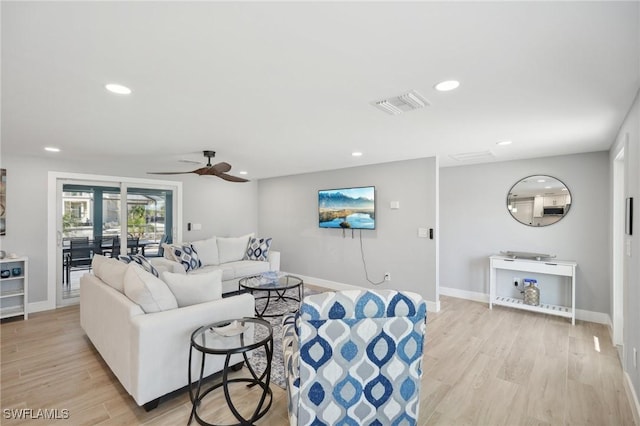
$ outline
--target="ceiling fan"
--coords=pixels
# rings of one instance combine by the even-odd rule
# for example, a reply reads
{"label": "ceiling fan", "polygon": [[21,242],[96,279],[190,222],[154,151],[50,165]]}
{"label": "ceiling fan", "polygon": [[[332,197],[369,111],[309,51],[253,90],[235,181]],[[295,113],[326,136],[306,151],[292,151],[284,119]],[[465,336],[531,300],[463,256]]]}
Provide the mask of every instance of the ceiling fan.
{"label": "ceiling fan", "polygon": [[192,171],[180,172],[147,172],[148,174],[169,175],[192,173],[202,176],[205,175],[212,175],[231,182],[248,182],[248,179],[240,178],[226,173],[231,169],[231,165],[225,162],[221,162],[214,165],[211,164],[211,158],[215,157],[215,151],[206,150],[202,152],[208,160],[207,165]]}

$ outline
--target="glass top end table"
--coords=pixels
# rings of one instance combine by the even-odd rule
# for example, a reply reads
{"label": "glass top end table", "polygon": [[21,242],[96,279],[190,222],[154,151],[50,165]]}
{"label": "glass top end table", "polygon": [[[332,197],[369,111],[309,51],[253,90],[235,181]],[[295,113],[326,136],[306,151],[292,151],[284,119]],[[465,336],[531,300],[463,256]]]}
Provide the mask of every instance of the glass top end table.
{"label": "glass top end table", "polygon": [[[230,410],[239,422],[235,425],[243,425],[252,424],[266,414],[272,403],[272,392],[269,386],[273,351],[273,330],[271,324],[265,320],[257,318],[243,318],[233,320],[221,321],[203,326],[192,332],[189,356],[188,381],[189,385],[189,393],[192,404],[192,409],[188,424],[194,419],[201,425],[208,426],[216,426],[202,419],[198,413],[198,409],[203,399],[214,390],[222,388],[227,405]],[[245,383],[248,387],[258,386],[262,390],[261,395],[252,414],[248,418],[242,415],[239,409],[234,405],[229,388],[233,383]],[[203,389],[203,379],[205,368],[206,355],[225,355],[225,362],[222,374],[222,381],[213,385],[207,389]],[[228,378],[228,374],[231,369],[230,362],[232,354],[242,354],[247,368],[251,377]],[[266,361],[266,366],[260,375],[251,364],[247,353],[260,348],[265,351]],[[202,353],[199,378],[194,386],[191,375],[191,368],[194,349]]]}
{"label": "glass top end table", "polygon": [[[270,272],[243,278],[239,280],[239,290],[243,289],[250,292],[256,298],[256,315],[259,317],[278,317],[290,313],[297,312],[304,293],[304,283],[301,278],[291,275]],[[297,294],[297,298],[295,294],[286,294],[288,290],[294,290]],[[294,302],[293,306],[288,306],[287,301]],[[274,305],[278,311],[273,313]],[[255,296],[255,291],[262,295]],[[271,304],[272,309],[269,308]]]}

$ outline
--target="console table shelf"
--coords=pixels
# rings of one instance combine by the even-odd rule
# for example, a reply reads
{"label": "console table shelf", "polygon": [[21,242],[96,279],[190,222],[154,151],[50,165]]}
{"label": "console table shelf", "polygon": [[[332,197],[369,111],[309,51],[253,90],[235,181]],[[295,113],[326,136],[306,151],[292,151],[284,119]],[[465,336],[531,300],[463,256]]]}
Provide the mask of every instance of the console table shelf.
{"label": "console table shelf", "polygon": [[28,257],[18,257],[11,259],[0,259],[0,266],[3,271],[7,271],[10,275],[5,278],[0,278],[0,319],[18,316],[23,316],[25,320],[28,319],[27,299],[28,285]]}
{"label": "console table shelf", "polygon": [[[489,305],[491,310],[493,305],[497,305],[569,318],[574,325],[575,323],[575,298],[576,280],[575,275],[577,263],[570,261],[543,261],[524,259],[515,259],[504,256],[490,256],[490,268],[489,285],[490,283]],[[571,293],[571,303],[567,306],[542,303],[536,306],[525,304],[522,298],[497,295],[497,270],[499,269],[562,276],[570,278],[569,282]],[[541,284],[541,293],[543,290],[544,284]]]}

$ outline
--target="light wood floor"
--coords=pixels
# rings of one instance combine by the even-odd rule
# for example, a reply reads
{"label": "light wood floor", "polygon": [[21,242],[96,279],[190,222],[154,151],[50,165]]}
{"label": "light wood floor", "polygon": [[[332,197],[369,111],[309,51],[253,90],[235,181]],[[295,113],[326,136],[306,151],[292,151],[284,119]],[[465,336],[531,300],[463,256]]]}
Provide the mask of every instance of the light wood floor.
{"label": "light wood floor", "polygon": [[[633,418],[624,392],[621,366],[605,326],[580,321],[574,326],[564,319],[505,308],[488,309],[488,305],[442,296],[442,310],[438,313],[429,313],[419,425],[633,425]],[[163,401],[157,409],[147,413],[129,397],[85,336],[79,325],[79,307],[74,306],[31,315],[28,321],[3,322],[1,326],[1,371],[0,422],[4,425],[24,424],[119,425],[186,425],[191,407],[187,393],[183,392]],[[29,421],[6,420],[4,410],[14,408],[69,410],[69,419],[56,421],[36,420]],[[267,415],[257,423],[264,425],[287,425],[286,394],[281,388],[273,385],[273,404]],[[201,412],[205,419],[222,423],[234,422],[219,392],[204,402]],[[243,408],[256,396],[242,386],[232,392]]]}

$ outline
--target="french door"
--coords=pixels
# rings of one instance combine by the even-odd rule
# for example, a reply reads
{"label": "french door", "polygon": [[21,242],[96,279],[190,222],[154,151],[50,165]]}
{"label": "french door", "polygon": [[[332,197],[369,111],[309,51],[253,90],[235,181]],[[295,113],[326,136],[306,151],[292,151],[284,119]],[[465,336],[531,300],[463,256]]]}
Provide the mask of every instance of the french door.
{"label": "french door", "polygon": [[171,241],[177,233],[180,208],[180,183],[100,177],[88,180],[86,176],[60,176],[56,180],[56,224],[55,251],[49,251],[50,262],[55,263],[55,283],[56,307],[77,303],[79,296],[79,277],[90,269],[92,255],[99,254],[116,258],[122,253],[140,253],[148,256],[157,255],[160,241]]}

